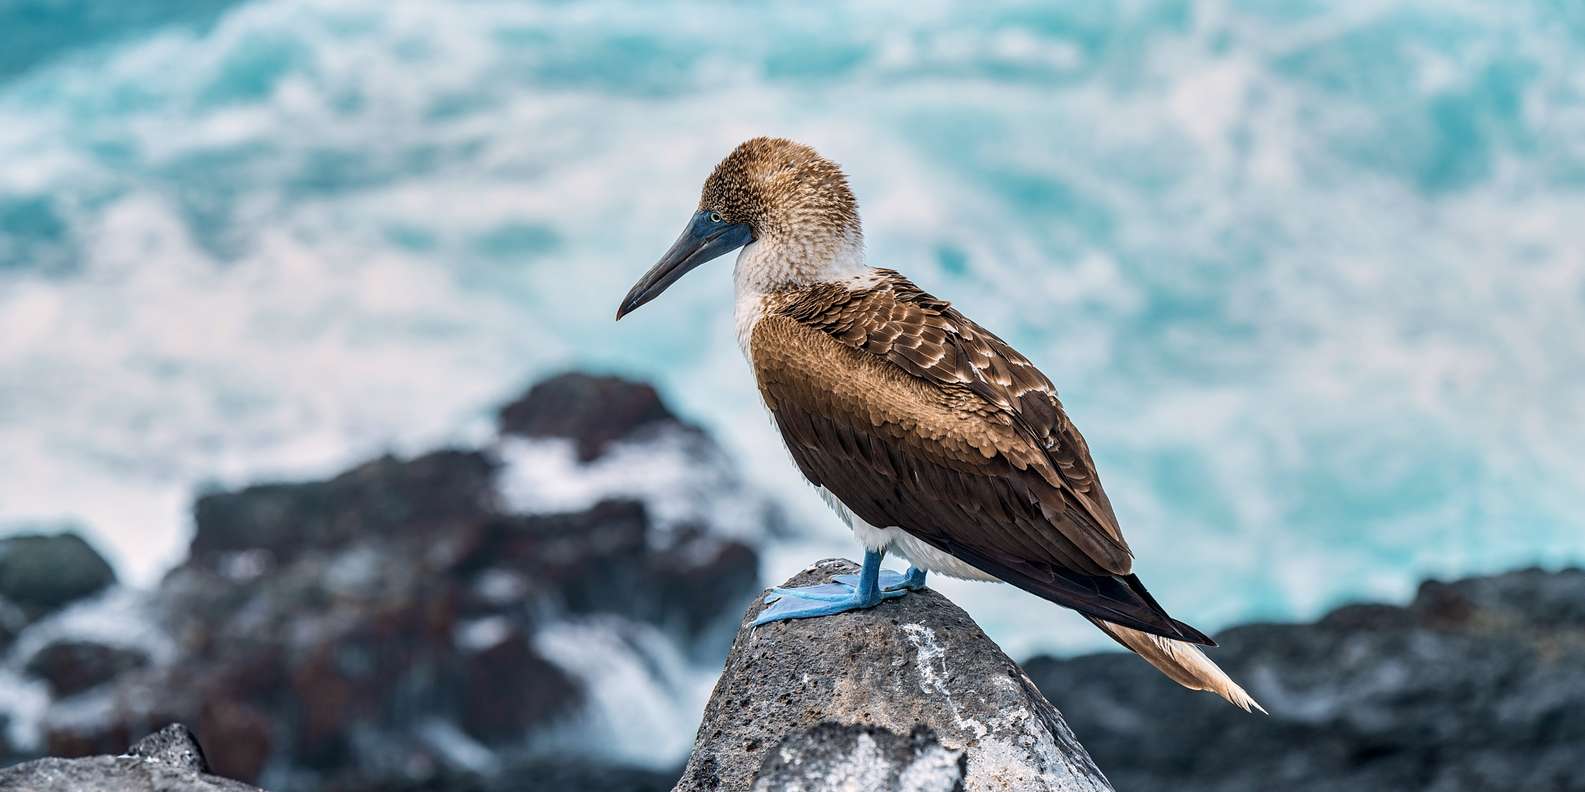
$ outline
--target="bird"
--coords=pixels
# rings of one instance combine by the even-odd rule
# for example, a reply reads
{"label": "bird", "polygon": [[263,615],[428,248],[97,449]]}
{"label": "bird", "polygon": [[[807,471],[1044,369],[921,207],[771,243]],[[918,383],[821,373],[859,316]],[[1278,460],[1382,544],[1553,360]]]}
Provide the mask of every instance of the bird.
{"label": "bird", "polygon": [[[848,526],[865,550],[861,570],[818,585],[772,589],[755,626],[868,608],[923,588],[929,572],[962,579],[1003,582],[1077,612],[1183,687],[1211,692],[1247,711],[1263,708],[1198,648],[1216,645],[1206,634],[1168,615],[1133,573],[1133,559],[1084,438],[1069,418],[1051,381],[1024,355],[945,301],[925,292],[897,271],[868,264],[856,197],[842,168],[804,144],[777,137],[756,137],[738,145],[708,174],[695,212],[676,241],[632,287],[618,306],[617,321],[654,299],[689,271],[734,251],[735,331],[765,405],[797,468]],[[888,552],[910,562],[904,575],[880,567]]]}

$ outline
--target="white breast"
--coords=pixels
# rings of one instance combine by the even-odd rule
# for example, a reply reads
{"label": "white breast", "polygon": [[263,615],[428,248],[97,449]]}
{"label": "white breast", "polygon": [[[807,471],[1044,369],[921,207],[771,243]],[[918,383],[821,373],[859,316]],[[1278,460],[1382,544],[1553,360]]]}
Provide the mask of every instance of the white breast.
{"label": "white breast", "polygon": [[763,315],[763,309],[765,294],[739,289],[734,303],[734,317],[736,333],[740,349],[752,365],[749,347],[753,329]]}
{"label": "white breast", "polygon": [[775,274],[777,259],[770,247],[763,242],[756,241],[743,248],[739,253],[733,271],[735,292],[734,313],[735,326],[739,345],[745,357],[749,358],[749,347],[753,329],[763,314],[764,299]]}
{"label": "white breast", "polygon": [[837,246],[825,256],[816,255],[810,247],[767,239],[754,241],[740,250],[733,271],[736,296],[734,315],[739,343],[746,356],[753,328],[762,315],[765,296],[775,290],[816,283],[842,283],[856,289],[871,287],[879,279],[874,269],[866,265],[861,235],[850,234],[845,243]]}

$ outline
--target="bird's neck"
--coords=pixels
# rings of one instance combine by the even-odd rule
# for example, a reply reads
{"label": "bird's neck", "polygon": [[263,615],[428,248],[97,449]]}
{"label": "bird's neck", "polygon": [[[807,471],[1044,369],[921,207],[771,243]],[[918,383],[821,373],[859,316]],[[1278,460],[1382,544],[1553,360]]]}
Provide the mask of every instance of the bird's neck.
{"label": "bird's neck", "polygon": [[734,270],[734,282],[739,296],[761,294],[823,282],[843,281],[867,274],[872,269],[866,264],[862,235],[854,231],[830,236],[784,240],[769,236],[751,243],[740,251]]}
{"label": "bird's neck", "polygon": [[876,271],[866,263],[861,234],[855,232],[833,239],[792,244],[769,238],[758,240],[743,248],[738,257],[734,271],[736,295],[734,315],[739,344],[747,357],[753,329],[763,315],[767,296],[777,292],[820,283],[849,283],[858,288],[874,280]]}

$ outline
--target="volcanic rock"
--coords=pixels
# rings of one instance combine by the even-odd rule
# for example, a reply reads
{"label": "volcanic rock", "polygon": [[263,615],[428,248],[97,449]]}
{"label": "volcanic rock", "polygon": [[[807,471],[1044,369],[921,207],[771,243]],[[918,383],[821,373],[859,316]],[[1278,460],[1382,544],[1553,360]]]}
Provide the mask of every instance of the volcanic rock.
{"label": "volcanic rock", "polygon": [[[876,756],[873,770],[880,779],[917,765],[951,776],[950,769],[962,760],[962,787],[970,792],[1045,790],[1108,790],[1112,789],[1054,708],[1027,677],[954,603],[927,589],[887,601],[871,609],[752,627],[751,621],[765,605],[758,598],[748,609],[702,721],[691,756],[677,791],[767,789],[796,774],[800,757],[827,768],[845,767],[854,756]],[[817,583],[858,568],[845,560],[820,561],[784,584],[790,586]],[[854,732],[819,731],[827,723],[880,731]],[[929,730],[935,741],[913,737],[920,726]]]}
{"label": "volcanic rock", "polygon": [[1408,607],[1366,603],[1339,608],[1313,624],[1260,624],[1236,627],[1217,636],[1216,661],[1269,709],[1270,717],[1252,717],[1211,696],[1183,691],[1137,659],[1111,652],[1062,660],[1040,656],[1024,664],[1030,675],[1067,716],[1076,734],[1121,788],[1232,792],[1246,789],[1324,790],[1585,790],[1585,571],[1574,569],[1553,573],[1531,569],[1449,583],[1428,581]]}

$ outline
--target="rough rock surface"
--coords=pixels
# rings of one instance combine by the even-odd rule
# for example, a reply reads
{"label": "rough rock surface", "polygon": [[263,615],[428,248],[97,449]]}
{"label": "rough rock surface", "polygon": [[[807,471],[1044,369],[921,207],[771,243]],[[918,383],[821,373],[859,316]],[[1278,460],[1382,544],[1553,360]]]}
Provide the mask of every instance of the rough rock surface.
{"label": "rough rock surface", "polygon": [[1585,790],[1585,571],[1575,569],[1552,573],[1533,569],[1448,583],[1426,582],[1408,607],[1368,604],[1345,606],[1311,624],[1247,625],[1220,633],[1216,660],[1270,710],[1270,717],[1250,717],[1207,695],[1185,693],[1135,658],[1112,652],[1069,659],[1034,658],[1024,666],[1048,697],[1062,708],[1078,737],[1120,788],[1225,791],[1256,789],[1313,790]]}
{"label": "rough rock surface", "polygon": [[186,727],[174,724],[141,740],[125,755],[113,756],[106,755],[72,759],[45,758],[0,770],[0,790],[20,792],[262,792],[255,787],[208,773],[201,749]]}
{"label": "rough rock surface", "polygon": [[211,770],[195,735],[183,724],[174,723],[141,739],[127,751],[127,755],[161,763],[174,767],[207,773]]}
{"label": "rough rock surface", "polygon": [[927,727],[917,727],[911,735],[901,735],[879,727],[824,723],[804,732],[790,735],[768,753],[755,779],[754,792],[821,792],[825,790],[890,790],[894,792],[962,792],[967,771],[964,753],[943,747]]}
{"label": "rough rock surface", "polygon": [[[918,726],[929,728],[944,749],[963,752],[963,788],[971,792],[990,790],[1110,790],[1110,786],[1051,704],[959,607],[929,589],[861,611],[750,628],[749,623],[764,606],[759,599],[748,609],[698,731],[694,749],[676,790],[746,790],[753,787],[762,765],[774,774],[800,752],[827,757],[843,753],[822,736],[795,738],[786,757],[780,748],[790,736],[803,735],[827,722],[882,729],[894,735],[911,735]],[[784,585],[807,585],[858,569],[852,562],[828,559],[795,576]],[[896,751],[892,738],[872,739],[878,751],[883,742]]]}

